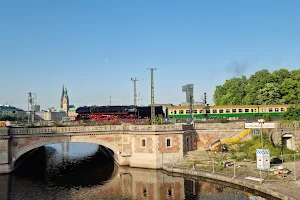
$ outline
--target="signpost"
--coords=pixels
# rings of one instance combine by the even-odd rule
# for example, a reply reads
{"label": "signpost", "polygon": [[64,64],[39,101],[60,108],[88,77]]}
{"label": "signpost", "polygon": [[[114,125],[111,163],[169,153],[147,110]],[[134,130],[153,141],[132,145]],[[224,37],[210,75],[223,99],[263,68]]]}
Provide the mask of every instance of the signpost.
{"label": "signpost", "polygon": [[270,153],[269,149],[256,149],[257,166],[257,169],[266,171],[270,169]]}
{"label": "signpost", "polygon": [[194,109],[193,111],[194,107],[193,109],[194,99],[193,95],[194,91],[193,93],[194,89],[194,85],[192,84],[189,84],[182,86],[182,92],[185,92],[186,94],[186,103],[187,101],[190,105],[190,118],[193,119],[193,113]]}

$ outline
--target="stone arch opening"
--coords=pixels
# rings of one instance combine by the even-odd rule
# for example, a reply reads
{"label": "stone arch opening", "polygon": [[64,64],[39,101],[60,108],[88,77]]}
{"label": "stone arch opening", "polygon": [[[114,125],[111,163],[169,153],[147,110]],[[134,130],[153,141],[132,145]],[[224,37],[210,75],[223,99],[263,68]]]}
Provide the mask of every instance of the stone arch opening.
{"label": "stone arch opening", "polygon": [[282,146],[289,149],[294,150],[293,145],[293,134],[289,133],[286,133],[281,136]]}
{"label": "stone arch opening", "polygon": [[17,151],[10,154],[11,161],[10,163],[10,167],[13,171],[14,170],[16,166],[15,165],[16,161],[23,155],[26,153],[43,146],[55,144],[64,143],[68,142],[69,143],[83,143],[96,144],[105,148],[109,149],[114,154],[110,155],[113,157],[114,161],[117,165],[119,165],[120,157],[121,152],[118,147],[111,143],[103,140],[97,139],[98,140],[92,139],[86,139],[88,138],[80,139],[76,138],[75,140],[69,139],[51,139],[38,142],[28,145]]}

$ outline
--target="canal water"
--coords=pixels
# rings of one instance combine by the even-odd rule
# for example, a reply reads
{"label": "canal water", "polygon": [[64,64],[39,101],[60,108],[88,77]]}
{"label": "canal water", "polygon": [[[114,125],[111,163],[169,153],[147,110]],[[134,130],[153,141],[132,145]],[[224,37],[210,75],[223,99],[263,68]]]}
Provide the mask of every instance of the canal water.
{"label": "canal water", "polygon": [[252,199],[272,199],[263,195],[240,188],[207,180],[201,180],[201,178],[178,175],[169,175],[161,170],[151,170],[116,166],[111,157],[112,152],[103,147],[91,144],[75,143],[71,143],[66,145],[58,144],[43,147],[28,153],[23,157],[24,162],[16,163],[20,166],[12,173],[7,175],[0,175],[0,199],[19,200],[55,200],[71,200],[130,199],[155,199],[159,200],[178,199],[222,199],[226,200],[237,199],[241,200]]}

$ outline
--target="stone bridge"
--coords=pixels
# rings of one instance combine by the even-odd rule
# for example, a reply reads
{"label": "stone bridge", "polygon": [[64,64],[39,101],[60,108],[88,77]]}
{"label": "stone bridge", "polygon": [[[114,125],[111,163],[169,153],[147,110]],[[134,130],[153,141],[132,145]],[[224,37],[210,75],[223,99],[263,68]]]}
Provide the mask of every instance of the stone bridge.
{"label": "stone bridge", "polygon": [[[245,130],[245,122],[237,122],[235,123],[202,123],[191,125],[176,124],[174,125],[133,125],[129,124],[117,125],[95,126],[46,127],[26,128],[8,127],[0,128],[0,173],[7,173],[13,171],[15,162],[25,153],[42,146],[58,143],[75,142],[80,142],[98,144],[113,150],[115,161],[120,165],[125,165],[135,167],[159,169],[163,164],[175,162],[182,159],[187,152],[192,150],[203,149],[217,139],[224,138],[228,138]],[[291,149],[296,150],[300,148],[300,125],[298,121],[293,123],[275,123],[273,128],[264,129],[263,131],[269,133],[271,141],[275,144],[282,144]],[[253,129],[251,134],[259,134],[261,129]]]}
{"label": "stone bridge", "polygon": [[0,129],[0,172],[4,173],[13,171],[15,162],[23,155],[27,152],[40,147],[51,144],[71,142],[80,142],[98,144],[108,148],[113,151],[115,161],[120,165],[126,165],[134,167],[149,168],[157,169],[162,167],[162,164],[173,162],[182,159],[186,152],[195,149],[193,145],[193,126],[185,126],[181,124],[177,125],[125,125],[89,126],[55,127],[21,128],[12,127]]}

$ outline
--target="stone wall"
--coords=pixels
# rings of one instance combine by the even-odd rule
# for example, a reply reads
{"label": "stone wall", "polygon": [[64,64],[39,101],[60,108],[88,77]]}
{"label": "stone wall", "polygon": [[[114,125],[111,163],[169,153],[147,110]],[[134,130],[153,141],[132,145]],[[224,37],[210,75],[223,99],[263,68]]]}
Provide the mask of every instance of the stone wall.
{"label": "stone wall", "polygon": [[234,129],[244,129],[245,125],[245,123],[243,122],[231,122],[229,123],[197,123],[194,125],[196,130],[200,129],[217,130]]}
{"label": "stone wall", "polygon": [[8,137],[3,137],[1,138],[0,139],[0,164],[5,164],[9,162],[9,141]]}
{"label": "stone wall", "polygon": [[8,135],[9,131],[9,128],[7,127],[0,127],[0,135]]}
{"label": "stone wall", "polygon": [[196,130],[197,133],[196,138],[197,149],[205,149],[209,148],[211,144],[219,139],[222,139],[229,138],[235,135],[240,134],[246,129],[233,129],[231,130]]}

